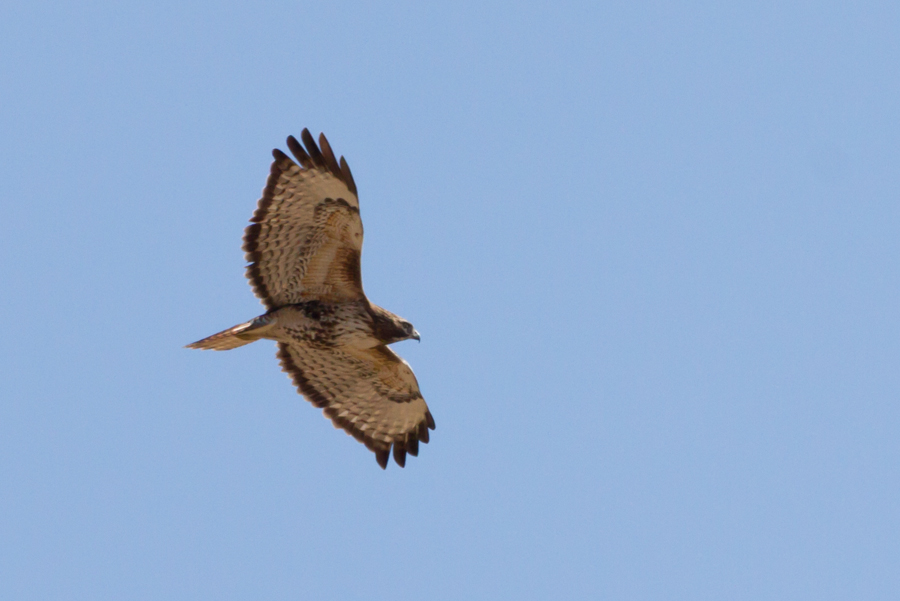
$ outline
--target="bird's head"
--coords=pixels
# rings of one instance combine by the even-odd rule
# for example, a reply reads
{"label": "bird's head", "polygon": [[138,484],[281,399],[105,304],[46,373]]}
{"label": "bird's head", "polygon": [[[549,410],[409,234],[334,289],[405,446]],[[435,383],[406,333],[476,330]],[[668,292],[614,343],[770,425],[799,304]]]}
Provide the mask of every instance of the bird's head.
{"label": "bird's head", "polygon": [[400,317],[375,305],[371,305],[371,313],[374,320],[373,327],[373,334],[384,344],[390,344],[404,340],[413,339],[420,340],[420,336],[411,323]]}
{"label": "bird's head", "polygon": [[401,339],[414,339],[420,342],[420,335],[415,329],[412,324],[406,321],[401,321],[401,328],[405,336]]}

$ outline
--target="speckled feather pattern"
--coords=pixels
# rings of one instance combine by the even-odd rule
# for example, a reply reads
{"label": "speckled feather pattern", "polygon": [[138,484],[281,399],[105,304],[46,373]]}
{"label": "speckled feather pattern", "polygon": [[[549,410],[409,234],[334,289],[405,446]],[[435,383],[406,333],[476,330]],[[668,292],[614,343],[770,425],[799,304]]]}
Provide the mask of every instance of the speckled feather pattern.
{"label": "speckled feather pattern", "polygon": [[[281,361],[283,370],[290,374],[299,391],[315,405],[324,409],[337,427],[342,428],[373,451],[386,452],[396,445],[395,454],[414,448],[417,452],[420,429],[427,430],[430,414],[420,392],[414,375],[408,365],[385,346],[379,346],[366,349],[354,349],[347,347],[320,348],[280,342],[278,356]],[[385,354],[391,354],[394,358],[386,360]]]}
{"label": "speckled feather pattern", "polygon": [[399,317],[370,303],[363,293],[360,265],[363,232],[356,185],[344,157],[338,161],[323,134],[318,145],[306,129],[302,133],[303,146],[291,136],[287,144],[297,162],[275,149],[268,182],[245,234],[243,247],[248,261],[247,276],[254,291],[269,311],[265,315],[192,344],[191,348],[228,350],[262,338],[278,341],[278,359],[302,395],[331,419],[335,426],[343,429],[375,453],[378,464],[384,469],[392,451],[396,464],[404,467],[407,454],[417,456],[420,442],[427,443],[435,424],[410,366],[385,345],[409,337],[412,327]]}
{"label": "speckled feather pattern", "polygon": [[271,169],[269,181],[249,226],[245,229],[244,244],[245,256],[249,263],[247,274],[255,293],[269,309],[312,298],[336,300],[356,299],[363,296],[359,266],[363,237],[363,230],[357,198],[342,181],[329,172],[315,169],[302,169],[283,153],[277,153]]}

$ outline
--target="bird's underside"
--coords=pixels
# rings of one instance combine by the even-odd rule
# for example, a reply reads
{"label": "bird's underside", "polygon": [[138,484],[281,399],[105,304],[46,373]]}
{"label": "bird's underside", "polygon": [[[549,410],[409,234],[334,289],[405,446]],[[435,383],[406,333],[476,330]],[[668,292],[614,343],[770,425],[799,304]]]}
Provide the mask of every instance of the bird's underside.
{"label": "bird's underside", "polygon": [[361,288],[360,259],[363,233],[355,184],[345,159],[336,160],[324,135],[319,136],[321,150],[307,130],[302,131],[305,149],[291,136],[287,142],[299,165],[276,149],[268,182],[243,240],[248,262],[247,275],[255,292],[269,311],[263,315],[187,346],[198,349],[229,350],[260,339],[276,340],[282,369],[290,375],[299,392],[334,422],[373,451],[379,464],[385,469],[392,449],[396,464],[404,467],[406,455],[417,455],[419,442],[427,443],[434,423],[410,366],[386,345],[419,336],[410,323],[368,301]]}

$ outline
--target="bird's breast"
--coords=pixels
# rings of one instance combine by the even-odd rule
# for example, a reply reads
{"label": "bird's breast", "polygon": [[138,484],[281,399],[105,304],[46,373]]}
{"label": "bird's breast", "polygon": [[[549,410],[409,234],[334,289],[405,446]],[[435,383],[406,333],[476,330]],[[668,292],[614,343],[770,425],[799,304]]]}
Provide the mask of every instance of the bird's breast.
{"label": "bird's breast", "polygon": [[304,342],[316,346],[369,348],[382,344],[373,332],[373,319],[363,304],[358,302],[336,303],[327,303],[320,301],[307,301],[279,308],[271,313],[276,319],[277,326],[272,337],[282,341]]}

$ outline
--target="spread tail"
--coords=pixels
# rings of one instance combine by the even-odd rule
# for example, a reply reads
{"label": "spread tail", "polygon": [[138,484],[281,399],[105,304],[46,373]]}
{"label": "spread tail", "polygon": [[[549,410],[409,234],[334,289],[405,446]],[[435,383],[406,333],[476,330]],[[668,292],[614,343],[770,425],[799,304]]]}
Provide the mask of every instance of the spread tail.
{"label": "spread tail", "polygon": [[186,345],[186,348],[209,350],[231,350],[261,339],[274,323],[273,319],[266,314],[250,321],[225,330],[193,343]]}

